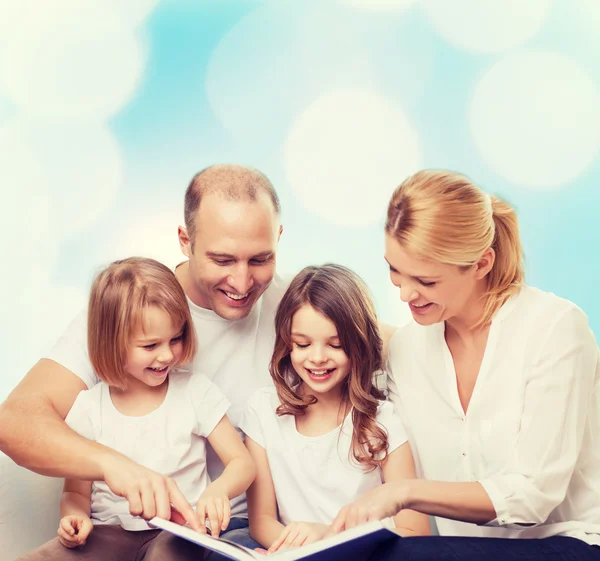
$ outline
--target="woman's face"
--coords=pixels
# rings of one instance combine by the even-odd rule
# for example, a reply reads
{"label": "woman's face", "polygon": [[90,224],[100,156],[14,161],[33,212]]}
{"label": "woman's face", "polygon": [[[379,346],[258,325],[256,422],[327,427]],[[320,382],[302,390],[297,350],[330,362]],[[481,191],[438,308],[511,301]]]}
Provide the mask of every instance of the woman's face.
{"label": "woman's face", "polygon": [[406,251],[394,237],[386,234],[385,251],[385,258],[390,267],[390,276],[392,283],[400,289],[400,298],[409,305],[412,315],[416,322],[422,325],[430,325],[457,317],[470,317],[480,309],[478,301],[483,291],[483,279],[489,269],[484,271],[478,263],[465,270],[458,267],[418,258]]}

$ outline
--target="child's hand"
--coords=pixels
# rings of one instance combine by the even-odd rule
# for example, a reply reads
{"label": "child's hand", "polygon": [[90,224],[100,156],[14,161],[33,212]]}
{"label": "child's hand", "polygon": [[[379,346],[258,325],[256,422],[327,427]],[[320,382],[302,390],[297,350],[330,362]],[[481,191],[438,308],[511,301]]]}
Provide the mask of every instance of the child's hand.
{"label": "child's hand", "polygon": [[200,498],[196,506],[196,514],[202,533],[205,533],[205,527],[206,519],[210,521],[211,536],[218,537],[221,531],[225,530],[229,524],[231,512],[230,509],[230,501],[227,495],[214,495],[204,493]]}
{"label": "child's hand", "polygon": [[294,522],[287,525],[268,550],[269,553],[285,549],[303,546],[317,541],[323,538],[328,529],[327,525],[315,523],[303,522]]}
{"label": "child's hand", "polygon": [[60,543],[67,548],[73,548],[84,545],[89,535],[93,529],[93,525],[89,517],[77,515],[69,515],[61,518],[58,530],[58,538]]}

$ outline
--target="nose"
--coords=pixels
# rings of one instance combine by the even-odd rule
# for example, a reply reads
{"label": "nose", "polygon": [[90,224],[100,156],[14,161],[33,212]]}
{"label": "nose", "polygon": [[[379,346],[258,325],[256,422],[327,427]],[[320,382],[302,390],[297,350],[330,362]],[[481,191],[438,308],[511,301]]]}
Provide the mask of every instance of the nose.
{"label": "nose", "polygon": [[157,358],[158,362],[162,363],[160,364],[165,364],[171,362],[173,359],[174,355],[171,349],[168,345],[164,345],[166,346],[161,347],[160,352]]}
{"label": "nose", "polygon": [[319,364],[325,362],[327,359],[323,348],[321,345],[313,344],[311,346],[310,361],[315,364]]}
{"label": "nose", "polygon": [[229,285],[240,295],[246,294],[254,284],[251,272],[247,264],[243,263],[244,264],[239,263],[228,279]]}
{"label": "nose", "polygon": [[400,288],[400,297],[403,302],[408,303],[418,298],[418,292],[408,285],[402,285]]}

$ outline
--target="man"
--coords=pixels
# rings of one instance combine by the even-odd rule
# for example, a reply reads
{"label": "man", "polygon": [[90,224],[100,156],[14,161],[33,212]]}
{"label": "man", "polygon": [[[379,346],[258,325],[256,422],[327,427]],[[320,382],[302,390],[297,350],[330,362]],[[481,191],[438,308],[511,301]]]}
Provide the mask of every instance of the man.
{"label": "man", "polygon": [[[193,368],[212,379],[232,403],[228,416],[237,427],[247,397],[256,389],[269,383],[268,366],[273,349],[275,312],[286,286],[275,273],[277,243],[282,232],[279,201],[273,186],[263,174],[253,169],[232,165],[218,165],[206,169],[194,177],[185,194],[185,227],[179,227],[178,234],[182,252],[189,258],[174,271],[188,298],[200,345]],[[87,480],[104,480],[115,493],[128,499],[131,512],[148,519],[156,515],[171,518],[171,504],[192,526],[197,527],[193,511],[172,480],[139,465],[118,453],[81,437],[66,426],[64,419],[78,393],[98,382],[87,355],[86,314],[82,313],[72,322],[47,358],[43,358],[33,367],[0,408],[0,448],[17,463],[41,474]],[[244,545],[255,546],[248,536],[245,501],[243,496],[232,502],[231,532],[221,535]],[[209,453],[208,468],[212,478],[219,474],[220,466],[216,456]]]}

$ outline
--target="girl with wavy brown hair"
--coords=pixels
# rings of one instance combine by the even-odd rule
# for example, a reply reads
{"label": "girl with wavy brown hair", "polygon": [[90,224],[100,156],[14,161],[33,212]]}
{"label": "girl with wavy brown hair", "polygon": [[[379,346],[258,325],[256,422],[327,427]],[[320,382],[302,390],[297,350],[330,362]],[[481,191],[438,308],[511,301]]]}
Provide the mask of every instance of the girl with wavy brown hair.
{"label": "girl with wavy brown hair", "polygon": [[[416,477],[413,459],[404,429],[392,406],[374,384],[374,374],[382,368],[382,342],[373,305],[366,286],[356,274],[338,264],[305,268],[293,279],[278,308],[275,321],[276,337],[270,372],[275,386],[259,390],[250,400],[240,428],[246,433],[246,444],[257,465],[257,478],[248,492],[250,535],[271,552],[314,542],[324,536],[339,509],[384,482]],[[405,510],[394,519],[395,526],[402,535],[427,534],[429,530],[428,517]]]}

